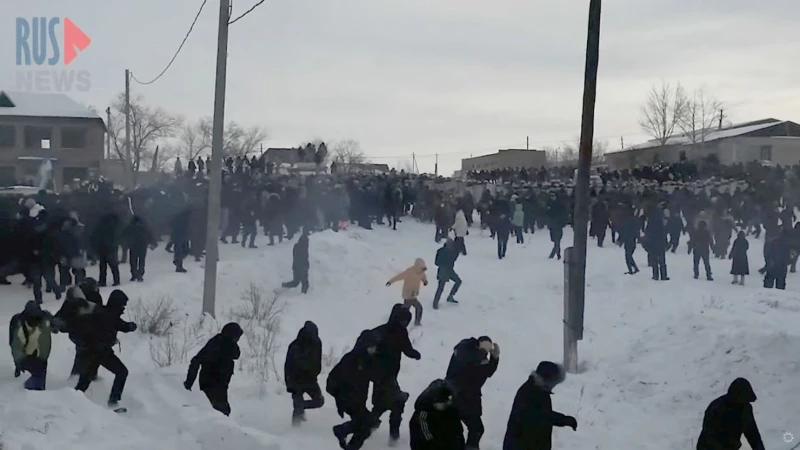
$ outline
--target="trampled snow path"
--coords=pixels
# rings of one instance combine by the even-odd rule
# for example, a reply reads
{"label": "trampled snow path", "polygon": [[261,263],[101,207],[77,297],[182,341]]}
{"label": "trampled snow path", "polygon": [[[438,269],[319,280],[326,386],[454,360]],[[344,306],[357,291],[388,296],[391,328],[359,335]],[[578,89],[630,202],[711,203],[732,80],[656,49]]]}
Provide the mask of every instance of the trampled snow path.
{"label": "trampled snow path", "polygon": [[[624,276],[623,252],[609,243],[601,250],[590,243],[585,340],[580,343],[580,355],[587,372],[571,376],[554,391],[554,408],[577,417],[579,431],[555,430],[555,449],[692,449],[698,435],[704,409],[737,376],[749,377],[760,399],[753,405],[767,449],[791,449],[782,439],[785,431],[800,437],[800,407],[795,398],[800,389],[800,333],[796,332],[800,311],[800,275],[790,275],[787,292],[761,290],[757,276],[749,277],[747,287],[729,285],[730,261],[712,260],[717,282],[694,281],[685,247],[667,259],[672,282],[653,282],[646,270],[636,276]],[[475,229],[467,239],[468,256],[459,258],[456,269],[464,281],[457,306],[444,304],[438,312],[429,307],[435,288],[433,227],[405,220],[396,233],[378,225],[373,232],[354,228],[340,233],[327,232],[311,235],[311,291],[304,297],[296,289],[281,296],[285,304],[276,362],[280,373],[286,347],[306,319],[318,323],[325,352],[335,360],[353,343],[360,330],[381,324],[400,297],[399,286],[384,287],[385,280],[420,256],[428,262],[431,284],[422,290],[423,329],[411,333],[423,357],[422,361],[404,360],[399,384],[412,395],[404,418],[410,418],[413,400],[430,381],[444,375],[453,346],[462,338],[487,334],[502,347],[500,369],[484,388],[484,450],[501,450],[505,425],[516,390],[541,359],[561,360],[563,264],[546,258],[549,248],[547,232],[538,232],[523,246],[510,241],[507,259],[498,262],[493,241]],[[291,400],[279,380],[271,380],[264,391],[255,377],[238,369],[231,388],[232,418],[224,418],[211,409],[202,393],[183,390],[186,363],[158,370],[151,361],[148,335],[121,335],[120,356],[131,372],[122,402],[130,411],[125,415],[114,414],[105,407],[112,376],[104,371],[86,396],[72,391],[75,381],[66,379],[74,352],[66,336],[56,336],[51,357],[47,393],[24,392],[8,355],[0,358],[0,395],[4,399],[0,423],[6,450],[34,450],[100,448],[217,449],[221,448],[286,450],[336,447],[330,428],[340,422],[330,397],[322,410],[308,412],[309,421],[299,430],[290,426]],[[224,323],[251,282],[270,292],[291,276],[291,242],[268,248],[261,236],[259,250],[246,250],[234,245],[222,246],[217,309],[219,322]],[[133,301],[151,303],[168,294],[191,323],[199,317],[203,271],[196,262],[187,262],[188,274],[175,274],[163,247],[150,254],[145,283],[121,286]],[[1,320],[20,310],[29,295],[19,286],[2,287]],[[364,449],[387,450],[388,432],[385,425],[367,443]],[[761,242],[751,241],[750,266],[754,271],[761,264]],[[634,255],[644,270],[646,255],[641,249]],[[407,426],[404,422],[401,448],[407,448]],[[207,320],[204,333],[212,333],[216,325]],[[51,298],[45,305],[52,310],[60,305]],[[569,228],[563,243],[572,242]]]}

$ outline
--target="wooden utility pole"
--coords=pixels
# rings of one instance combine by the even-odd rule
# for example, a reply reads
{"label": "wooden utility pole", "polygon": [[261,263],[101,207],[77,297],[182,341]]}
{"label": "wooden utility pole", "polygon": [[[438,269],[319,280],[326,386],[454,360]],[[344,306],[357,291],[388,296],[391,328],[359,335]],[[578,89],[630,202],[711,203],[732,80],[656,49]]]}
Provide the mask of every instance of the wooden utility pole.
{"label": "wooden utility pole", "polygon": [[720,130],[723,126],[724,113],[724,109],[720,109],[719,120],[719,128]]}
{"label": "wooden utility pole", "polygon": [[621,150],[624,150],[624,137],[622,136],[620,137],[621,143]]}
{"label": "wooden utility pole", "polygon": [[110,159],[111,151],[111,113],[110,107],[107,107],[106,112],[107,116],[106,125],[107,129],[106,130],[106,155],[105,157],[107,160]]}
{"label": "wooden utility pole", "polygon": [[582,339],[585,301],[585,278],[589,213],[589,175],[591,166],[598,70],[601,9],[601,0],[590,0],[586,57],[582,119],[579,157],[575,187],[574,234],[573,250],[567,253],[572,253],[565,263],[570,265],[567,297],[565,306],[564,327],[564,364],[567,371],[574,373],[578,371],[578,362],[577,341]]}
{"label": "wooden utility pole", "polygon": [[130,120],[130,72],[127,68],[125,71],[125,103],[124,107],[125,113],[125,148],[126,160],[123,166],[126,170],[126,182],[129,188],[134,188],[133,167],[131,156],[131,146],[130,131],[131,133]]}
{"label": "wooden utility pole", "polygon": [[529,143],[529,136],[526,136],[526,150],[530,150]]}
{"label": "wooden utility pole", "polygon": [[226,75],[229,17],[229,0],[220,0],[217,58],[216,63],[216,78],[214,98],[214,112],[212,130],[212,149],[210,167],[210,176],[208,205],[206,255],[204,281],[203,304],[203,313],[215,317],[215,304],[217,267],[219,251],[219,230],[221,206],[222,167],[224,120],[226,85]]}
{"label": "wooden utility pole", "polygon": [[438,176],[438,152],[435,156],[435,176],[439,177]]}

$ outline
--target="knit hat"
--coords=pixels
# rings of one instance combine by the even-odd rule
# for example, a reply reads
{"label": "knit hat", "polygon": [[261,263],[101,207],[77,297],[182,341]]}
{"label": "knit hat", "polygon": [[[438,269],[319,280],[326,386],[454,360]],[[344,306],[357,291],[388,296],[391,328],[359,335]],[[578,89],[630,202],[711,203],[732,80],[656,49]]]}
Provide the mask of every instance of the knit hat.
{"label": "knit hat", "polygon": [[566,374],[562,366],[558,364],[548,361],[541,361],[539,364],[535,372],[544,381],[550,385],[554,386],[564,381]]}

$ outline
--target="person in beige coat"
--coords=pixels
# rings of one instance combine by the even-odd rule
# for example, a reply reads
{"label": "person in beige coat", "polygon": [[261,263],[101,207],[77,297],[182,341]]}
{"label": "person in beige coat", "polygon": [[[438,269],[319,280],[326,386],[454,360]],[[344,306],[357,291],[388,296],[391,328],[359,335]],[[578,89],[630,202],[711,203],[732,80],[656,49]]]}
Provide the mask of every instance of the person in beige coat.
{"label": "person in beige coat", "polygon": [[396,275],[386,283],[387,287],[398,281],[403,281],[402,296],[405,306],[410,308],[413,305],[415,312],[415,325],[420,326],[423,311],[423,307],[418,300],[420,289],[420,284],[427,286],[428,282],[426,275],[426,264],[422,258],[416,258],[414,265]]}

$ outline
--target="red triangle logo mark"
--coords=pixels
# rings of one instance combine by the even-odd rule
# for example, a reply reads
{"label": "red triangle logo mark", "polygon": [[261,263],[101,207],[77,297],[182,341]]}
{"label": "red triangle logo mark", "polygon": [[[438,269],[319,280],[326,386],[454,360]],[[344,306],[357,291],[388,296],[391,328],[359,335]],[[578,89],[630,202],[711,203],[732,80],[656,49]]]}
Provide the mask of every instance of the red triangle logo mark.
{"label": "red triangle logo mark", "polygon": [[77,56],[77,51],[82,51],[90,45],[91,39],[68,18],[64,18],[64,64],[67,65],[71,63]]}

